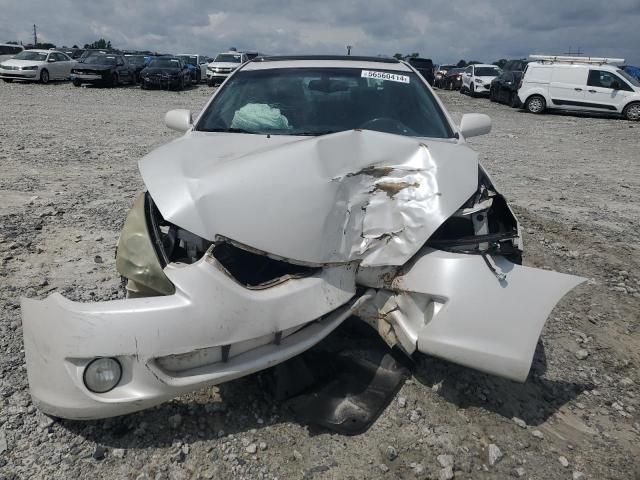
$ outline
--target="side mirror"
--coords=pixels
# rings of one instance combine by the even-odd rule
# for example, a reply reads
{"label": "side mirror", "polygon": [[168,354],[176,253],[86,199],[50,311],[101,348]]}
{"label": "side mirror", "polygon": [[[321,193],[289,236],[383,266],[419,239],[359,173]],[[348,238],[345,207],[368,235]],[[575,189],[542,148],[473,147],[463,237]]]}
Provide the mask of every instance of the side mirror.
{"label": "side mirror", "polygon": [[190,110],[184,109],[176,109],[170,111],[166,113],[165,118],[165,123],[168,128],[178,131],[182,132],[186,132],[192,125],[192,115]]}
{"label": "side mirror", "polygon": [[472,114],[464,114],[461,120],[459,129],[461,134],[466,138],[488,134],[491,130],[492,124],[490,117],[484,114],[470,113]]}

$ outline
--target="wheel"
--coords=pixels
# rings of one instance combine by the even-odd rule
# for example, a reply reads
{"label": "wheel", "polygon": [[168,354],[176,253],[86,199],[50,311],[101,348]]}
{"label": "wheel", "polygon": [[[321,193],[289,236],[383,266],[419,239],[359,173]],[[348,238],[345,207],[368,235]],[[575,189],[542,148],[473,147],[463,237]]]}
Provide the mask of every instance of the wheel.
{"label": "wheel", "polygon": [[623,113],[624,118],[631,121],[640,121],[640,102],[636,102],[628,105],[624,108]]}
{"label": "wheel", "polygon": [[476,94],[475,93],[475,88],[473,84],[471,84],[469,91],[469,95],[474,98],[475,98]]}
{"label": "wheel", "polygon": [[198,85],[201,81],[201,72],[199,69],[196,74],[196,82]]}
{"label": "wheel", "polygon": [[13,79],[4,79],[2,80],[6,83],[12,83],[13,81]]}
{"label": "wheel", "polygon": [[459,90],[460,94],[464,94],[465,92],[465,88],[463,84],[462,83]]}
{"label": "wheel", "polygon": [[79,87],[81,86],[81,82],[77,79],[74,79],[72,82],[74,87]]}
{"label": "wheel", "polygon": [[119,81],[118,76],[115,72],[111,77],[111,81],[110,86],[112,87],[116,87],[119,85]]}
{"label": "wheel", "polygon": [[538,95],[531,95],[526,101],[525,105],[525,109],[531,113],[535,114],[539,114],[543,112],[546,108],[546,101],[542,96]]}
{"label": "wheel", "polygon": [[495,95],[495,90],[492,88],[491,87],[489,94],[489,98],[491,102],[497,102],[496,93]]}
{"label": "wheel", "polygon": [[50,83],[49,82],[50,78],[49,73],[46,69],[43,69],[40,74],[40,82],[44,84]]}

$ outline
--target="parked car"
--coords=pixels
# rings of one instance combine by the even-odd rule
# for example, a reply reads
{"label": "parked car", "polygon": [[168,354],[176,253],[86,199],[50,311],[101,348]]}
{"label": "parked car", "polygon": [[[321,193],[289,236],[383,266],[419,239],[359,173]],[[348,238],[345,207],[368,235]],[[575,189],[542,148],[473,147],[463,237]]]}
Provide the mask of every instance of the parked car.
{"label": "parked car", "polygon": [[353,314],[374,328],[388,345],[408,355],[423,353],[522,382],[527,378],[541,330],[555,304],[584,278],[519,265],[522,248],[519,222],[465,140],[491,131],[488,115],[466,114],[456,126],[424,79],[403,62],[375,57],[279,57],[241,64],[205,106],[195,123],[190,110],[172,110],[165,115],[165,125],[185,135],[151,152],[138,163],[147,190],[136,198],[117,243],[116,268],[127,280],[128,298],[91,303],[70,301],[57,292],[43,300],[22,299],[21,308],[25,358],[33,404],[52,416],[85,420],[121,415],[153,406],[194,389],[223,383],[276,365],[311,348]]}
{"label": "parked car", "polygon": [[451,90],[459,90],[461,86],[462,80],[462,76],[464,72],[465,68],[454,68],[447,71],[447,72],[441,80],[441,88]]}
{"label": "parked car", "polygon": [[72,48],[68,49],[62,49],[60,50],[71,58],[75,60],[79,60],[81,58],[85,51],[85,49],[75,48]]}
{"label": "parked car", "polygon": [[441,65],[436,69],[434,77],[434,86],[438,88],[443,88],[444,83],[444,79],[448,71],[456,67],[456,65],[450,65],[444,64],[446,65]]}
{"label": "parked car", "polygon": [[493,79],[500,75],[501,71],[497,66],[486,64],[474,64],[465,68],[462,79],[460,90],[461,93],[467,93],[471,96],[474,97],[478,95],[488,95],[489,93],[491,83]]}
{"label": "parked car", "polygon": [[635,66],[629,65],[622,65],[621,64],[620,69],[624,71],[629,75],[640,81],[640,68]]}
{"label": "parked car", "polygon": [[16,55],[24,50],[24,48],[22,45],[8,44],[0,44],[0,62],[12,58]]}
{"label": "parked car", "polygon": [[506,71],[492,81],[490,87],[489,97],[491,101],[506,104],[514,108],[520,106],[520,102],[517,94],[519,85],[523,75],[523,72],[519,71]]}
{"label": "parked car", "polygon": [[207,68],[207,63],[205,57],[200,55],[194,54],[180,54],[176,56],[181,58],[185,64],[189,67],[192,75],[192,79],[194,83],[199,83],[206,78]]}
{"label": "parked car", "polygon": [[92,53],[82,58],[74,67],[71,72],[71,79],[74,86],[79,87],[83,84],[114,87],[123,84],[136,85],[136,79],[135,67],[129,64],[124,56],[119,54],[105,53]]}
{"label": "parked car", "polygon": [[125,54],[124,56],[126,60],[129,64],[134,70],[134,74],[136,79],[136,83],[140,83],[140,75],[142,70],[146,67],[147,63],[145,55],[141,54]]}
{"label": "parked car", "polygon": [[192,84],[192,76],[190,70],[180,57],[170,56],[154,57],[145,68],[141,71],[141,88],[145,89],[152,88],[183,90],[188,86]]}
{"label": "parked car", "polygon": [[19,53],[11,59],[5,60],[0,64],[0,77],[6,82],[11,82],[15,80],[30,81],[39,81],[45,84],[52,80],[67,80],[74,65],[75,61],[70,58],[62,52],[47,50],[34,50],[25,50]]}
{"label": "parked car", "polygon": [[431,59],[421,58],[410,58],[408,62],[411,66],[417,70],[427,81],[430,85],[434,85],[434,68],[433,63]]}
{"label": "parked car", "polygon": [[636,121],[640,120],[640,82],[614,64],[623,63],[624,59],[540,56],[530,56],[533,61],[527,65],[518,94],[520,100],[528,112],[539,114],[548,109],[613,113],[621,114],[626,119]]}
{"label": "parked car", "polygon": [[247,55],[242,52],[230,51],[225,53],[221,53],[217,55],[213,62],[209,63],[207,67],[207,82],[209,86],[215,86],[221,83],[237,68],[248,60]]}
{"label": "parked car", "polygon": [[258,52],[243,52],[246,54],[247,60],[252,60],[255,58],[268,56],[266,54]]}

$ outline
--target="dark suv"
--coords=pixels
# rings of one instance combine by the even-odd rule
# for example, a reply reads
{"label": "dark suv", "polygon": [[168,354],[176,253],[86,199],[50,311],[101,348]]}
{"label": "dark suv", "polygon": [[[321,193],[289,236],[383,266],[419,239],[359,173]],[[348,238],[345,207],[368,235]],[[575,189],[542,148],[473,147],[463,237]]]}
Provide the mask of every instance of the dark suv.
{"label": "dark suv", "polygon": [[431,59],[419,58],[409,58],[409,64],[419,72],[427,81],[430,85],[434,85],[434,68],[433,63]]}

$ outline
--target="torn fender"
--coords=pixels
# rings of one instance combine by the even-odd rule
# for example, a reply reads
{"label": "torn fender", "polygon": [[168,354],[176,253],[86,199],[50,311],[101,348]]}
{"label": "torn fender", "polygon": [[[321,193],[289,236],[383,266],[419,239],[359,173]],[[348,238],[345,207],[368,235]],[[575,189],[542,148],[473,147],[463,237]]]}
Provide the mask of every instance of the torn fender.
{"label": "torn fender", "polygon": [[364,130],[353,130],[333,134],[287,141],[256,135],[250,146],[237,144],[238,134],[221,135],[193,132],[143,158],[139,165],[143,179],[158,208],[165,219],[207,240],[225,237],[257,250],[304,264],[322,265],[360,260],[363,266],[401,265],[410,259],[441,224],[448,218],[476,191],[478,183],[477,155],[466,146],[445,141],[424,141],[409,137]]}
{"label": "torn fender", "polygon": [[[385,289],[379,291],[374,300],[378,314],[376,329],[381,329],[384,323],[392,325],[395,336],[391,338],[410,353],[416,350],[485,372],[522,382],[526,380],[541,331],[547,318],[558,301],[573,288],[586,280],[580,277],[513,264],[499,255],[489,258],[497,273],[492,272],[480,255],[469,255],[426,249],[401,274],[391,280]],[[504,281],[498,278],[499,274],[504,274]]]}

